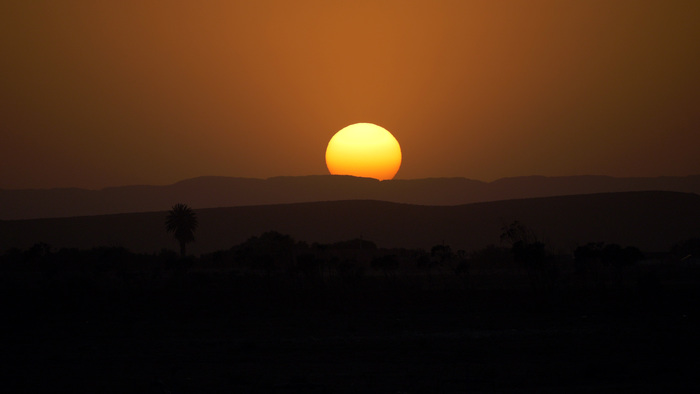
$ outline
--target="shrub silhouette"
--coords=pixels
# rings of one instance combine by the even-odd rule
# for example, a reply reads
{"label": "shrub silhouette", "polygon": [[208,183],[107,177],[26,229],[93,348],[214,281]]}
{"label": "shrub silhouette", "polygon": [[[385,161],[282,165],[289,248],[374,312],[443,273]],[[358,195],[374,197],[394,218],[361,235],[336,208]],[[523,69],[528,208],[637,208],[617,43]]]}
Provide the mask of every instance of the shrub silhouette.
{"label": "shrub silhouette", "polygon": [[311,253],[305,253],[297,256],[296,261],[296,271],[305,277],[311,279],[322,279],[324,270],[325,262],[324,260]]}
{"label": "shrub silhouette", "polygon": [[691,238],[677,243],[671,248],[670,252],[676,259],[681,260],[697,259],[700,258],[700,238]]}
{"label": "shrub silhouette", "polygon": [[393,254],[387,254],[375,258],[372,260],[371,265],[374,269],[381,270],[386,278],[388,279],[393,276],[395,272],[399,267],[399,262],[397,256]]}
{"label": "shrub silhouette", "polygon": [[431,249],[431,256],[434,261],[436,265],[442,265],[450,261],[453,257],[452,249],[449,245],[440,244],[434,245]]}
{"label": "shrub silhouette", "polygon": [[354,259],[350,258],[339,262],[336,267],[336,273],[340,280],[341,284],[352,285],[358,285],[362,281],[365,276],[365,268],[361,265]]}
{"label": "shrub silhouette", "polygon": [[433,269],[440,267],[452,258],[452,250],[449,245],[437,244],[432,247],[429,253],[423,253],[416,256],[416,266],[425,272],[430,280],[432,280]]}
{"label": "shrub silhouette", "polygon": [[606,244],[599,242],[597,243],[589,243],[585,245],[577,247],[574,252],[576,272],[584,281],[590,280],[594,282],[597,287],[605,287],[606,283],[605,279],[601,275],[601,271],[605,270],[612,274],[612,279],[617,285],[621,285],[623,280],[623,271],[625,268],[633,265],[644,257],[642,253],[638,248],[629,246],[624,248],[617,244]]}

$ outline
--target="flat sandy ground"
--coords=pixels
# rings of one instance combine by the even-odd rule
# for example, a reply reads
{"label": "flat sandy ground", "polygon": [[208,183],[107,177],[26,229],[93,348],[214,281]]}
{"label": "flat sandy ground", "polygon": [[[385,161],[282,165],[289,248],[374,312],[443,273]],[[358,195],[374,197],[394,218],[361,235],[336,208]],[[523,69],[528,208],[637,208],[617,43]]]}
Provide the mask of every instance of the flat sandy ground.
{"label": "flat sandy ground", "polygon": [[227,393],[239,392],[310,393],[531,392],[621,392],[699,390],[700,287],[661,288],[645,292],[633,290],[559,291],[536,295],[529,289],[514,291],[425,290],[379,280],[349,287],[234,280],[213,284],[185,279],[157,288],[106,289],[81,284],[38,289],[2,289],[3,329],[1,346],[2,392]]}

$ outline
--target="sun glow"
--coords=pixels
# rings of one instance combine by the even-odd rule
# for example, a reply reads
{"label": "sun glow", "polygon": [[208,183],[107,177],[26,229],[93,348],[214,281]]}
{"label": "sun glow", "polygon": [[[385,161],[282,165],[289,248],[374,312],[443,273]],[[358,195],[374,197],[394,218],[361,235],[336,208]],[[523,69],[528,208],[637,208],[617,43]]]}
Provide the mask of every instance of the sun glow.
{"label": "sun glow", "polygon": [[393,179],[400,167],[402,158],[399,143],[391,133],[382,127],[369,123],[358,123],[347,126],[336,133],[329,142],[326,152],[326,162],[329,172],[334,175],[348,175],[375,178],[381,180]]}

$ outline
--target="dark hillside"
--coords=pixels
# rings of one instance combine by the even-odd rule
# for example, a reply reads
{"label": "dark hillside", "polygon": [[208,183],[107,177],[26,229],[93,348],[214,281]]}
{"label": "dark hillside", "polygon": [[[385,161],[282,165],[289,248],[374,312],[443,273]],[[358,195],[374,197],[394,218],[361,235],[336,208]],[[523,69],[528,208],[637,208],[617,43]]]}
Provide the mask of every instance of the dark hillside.
{"label": "dark hillside", "polygon": [[700,176],[644,178],[617,178],[600,176],[546,177],[539,176],[506,178],[489,183],[462,178],[436,178],[382,181],[346,176],[299,176],[262,179],[219,177],[200,177],[162,186],[129,186],[108,188],[100,190],[68,189],[28,190],[0,190],[0,219],[23,219],[96,215],[157,211],[181,202],[186,203],[196,209],[256,205],[285,204],[302,202],[357,200],[373,200],[422,205],[454,205],[524,198],[635,191],[674,191],[700,194]]}
{"label": "dark hillside", "polygon": [[[197,240],[189,250],[196,254],[228,248],[250,237],[271,230],[290,235],[299,240],[328,243],[361,237],[384,247],[427,248],[444,242],[456,249],[473,250],[498,242],[502,227],[515,220],[525,223],[551,248],[565,252],[590,241],[635,245],[646,251],[664,251],[677,241],[700,236],[700,196],[695,194],[668,192],[628,192],[512,200],[452,206],[426,206],[364,200],[304,203],[201,209],[197,210],[200,226],[196,234]],[[135,252],[156,252],[163,248],[175,249],[175,243],[164,230],[165,212],[157,212],[51,219],[0,221],[0,247],[4,250],[11,247],[26,248],[37,242],[45,242],[55,247],[123,246]]]}

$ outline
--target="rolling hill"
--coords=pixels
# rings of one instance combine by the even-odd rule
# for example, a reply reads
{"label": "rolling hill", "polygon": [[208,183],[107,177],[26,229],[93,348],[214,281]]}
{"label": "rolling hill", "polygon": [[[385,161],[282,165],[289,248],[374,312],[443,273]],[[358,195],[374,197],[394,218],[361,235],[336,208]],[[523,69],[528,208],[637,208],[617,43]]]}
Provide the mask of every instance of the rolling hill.
{"label": "rolling hill", "polygon": [[357,200],[372,200],[421,205],[454,205],[503,200],[566,195],[654,190],[684,192],[700,194],[700,176],[644,178],[619,178],[600,176],[545,177],[540,176],[505,178],[490,183],[460,178],[436,178],[405,180],[378,181],[374,179],[327,175],[323,176],[278,177],[265,179],[218,177],[199,177],[164,186],[126,186],[96,190],[74,189],[0,190],[0,220],[83,216],[166,210],[175,203],[186,203],[197,209],[207,208],[326,201]]}
{"label": "rolling hill", "polygon": [[[570,252],[575,246],[592,241],[602,241],[636,246],[645,251],[665,251],[676,242],[694,237],[700,237],[700,195],[689,193],[648,191],[637,192],[607,193],[509,200],[448,206],[429,206],[370,200],[351,200],[197,209],[200,225],[197,234],[197,240],[189,249],[191,253],[198,254],[232,247],[250,237],[272,230],[287,234],[301,241],[326,243],[358,238],[374,241],[381,247],[426,248],[443,243],[468,251],[499,243],[501,227],[517,219],[532,229],[554,251]],[[55,247],[123,246],[135,252],[156,252],[164,248],[176,250],[176,243],[164,230],[165,211],[154,212],[59,218],[0,221],[0,252],[12,247],[26,248],[37,242],[45,242]]]}

